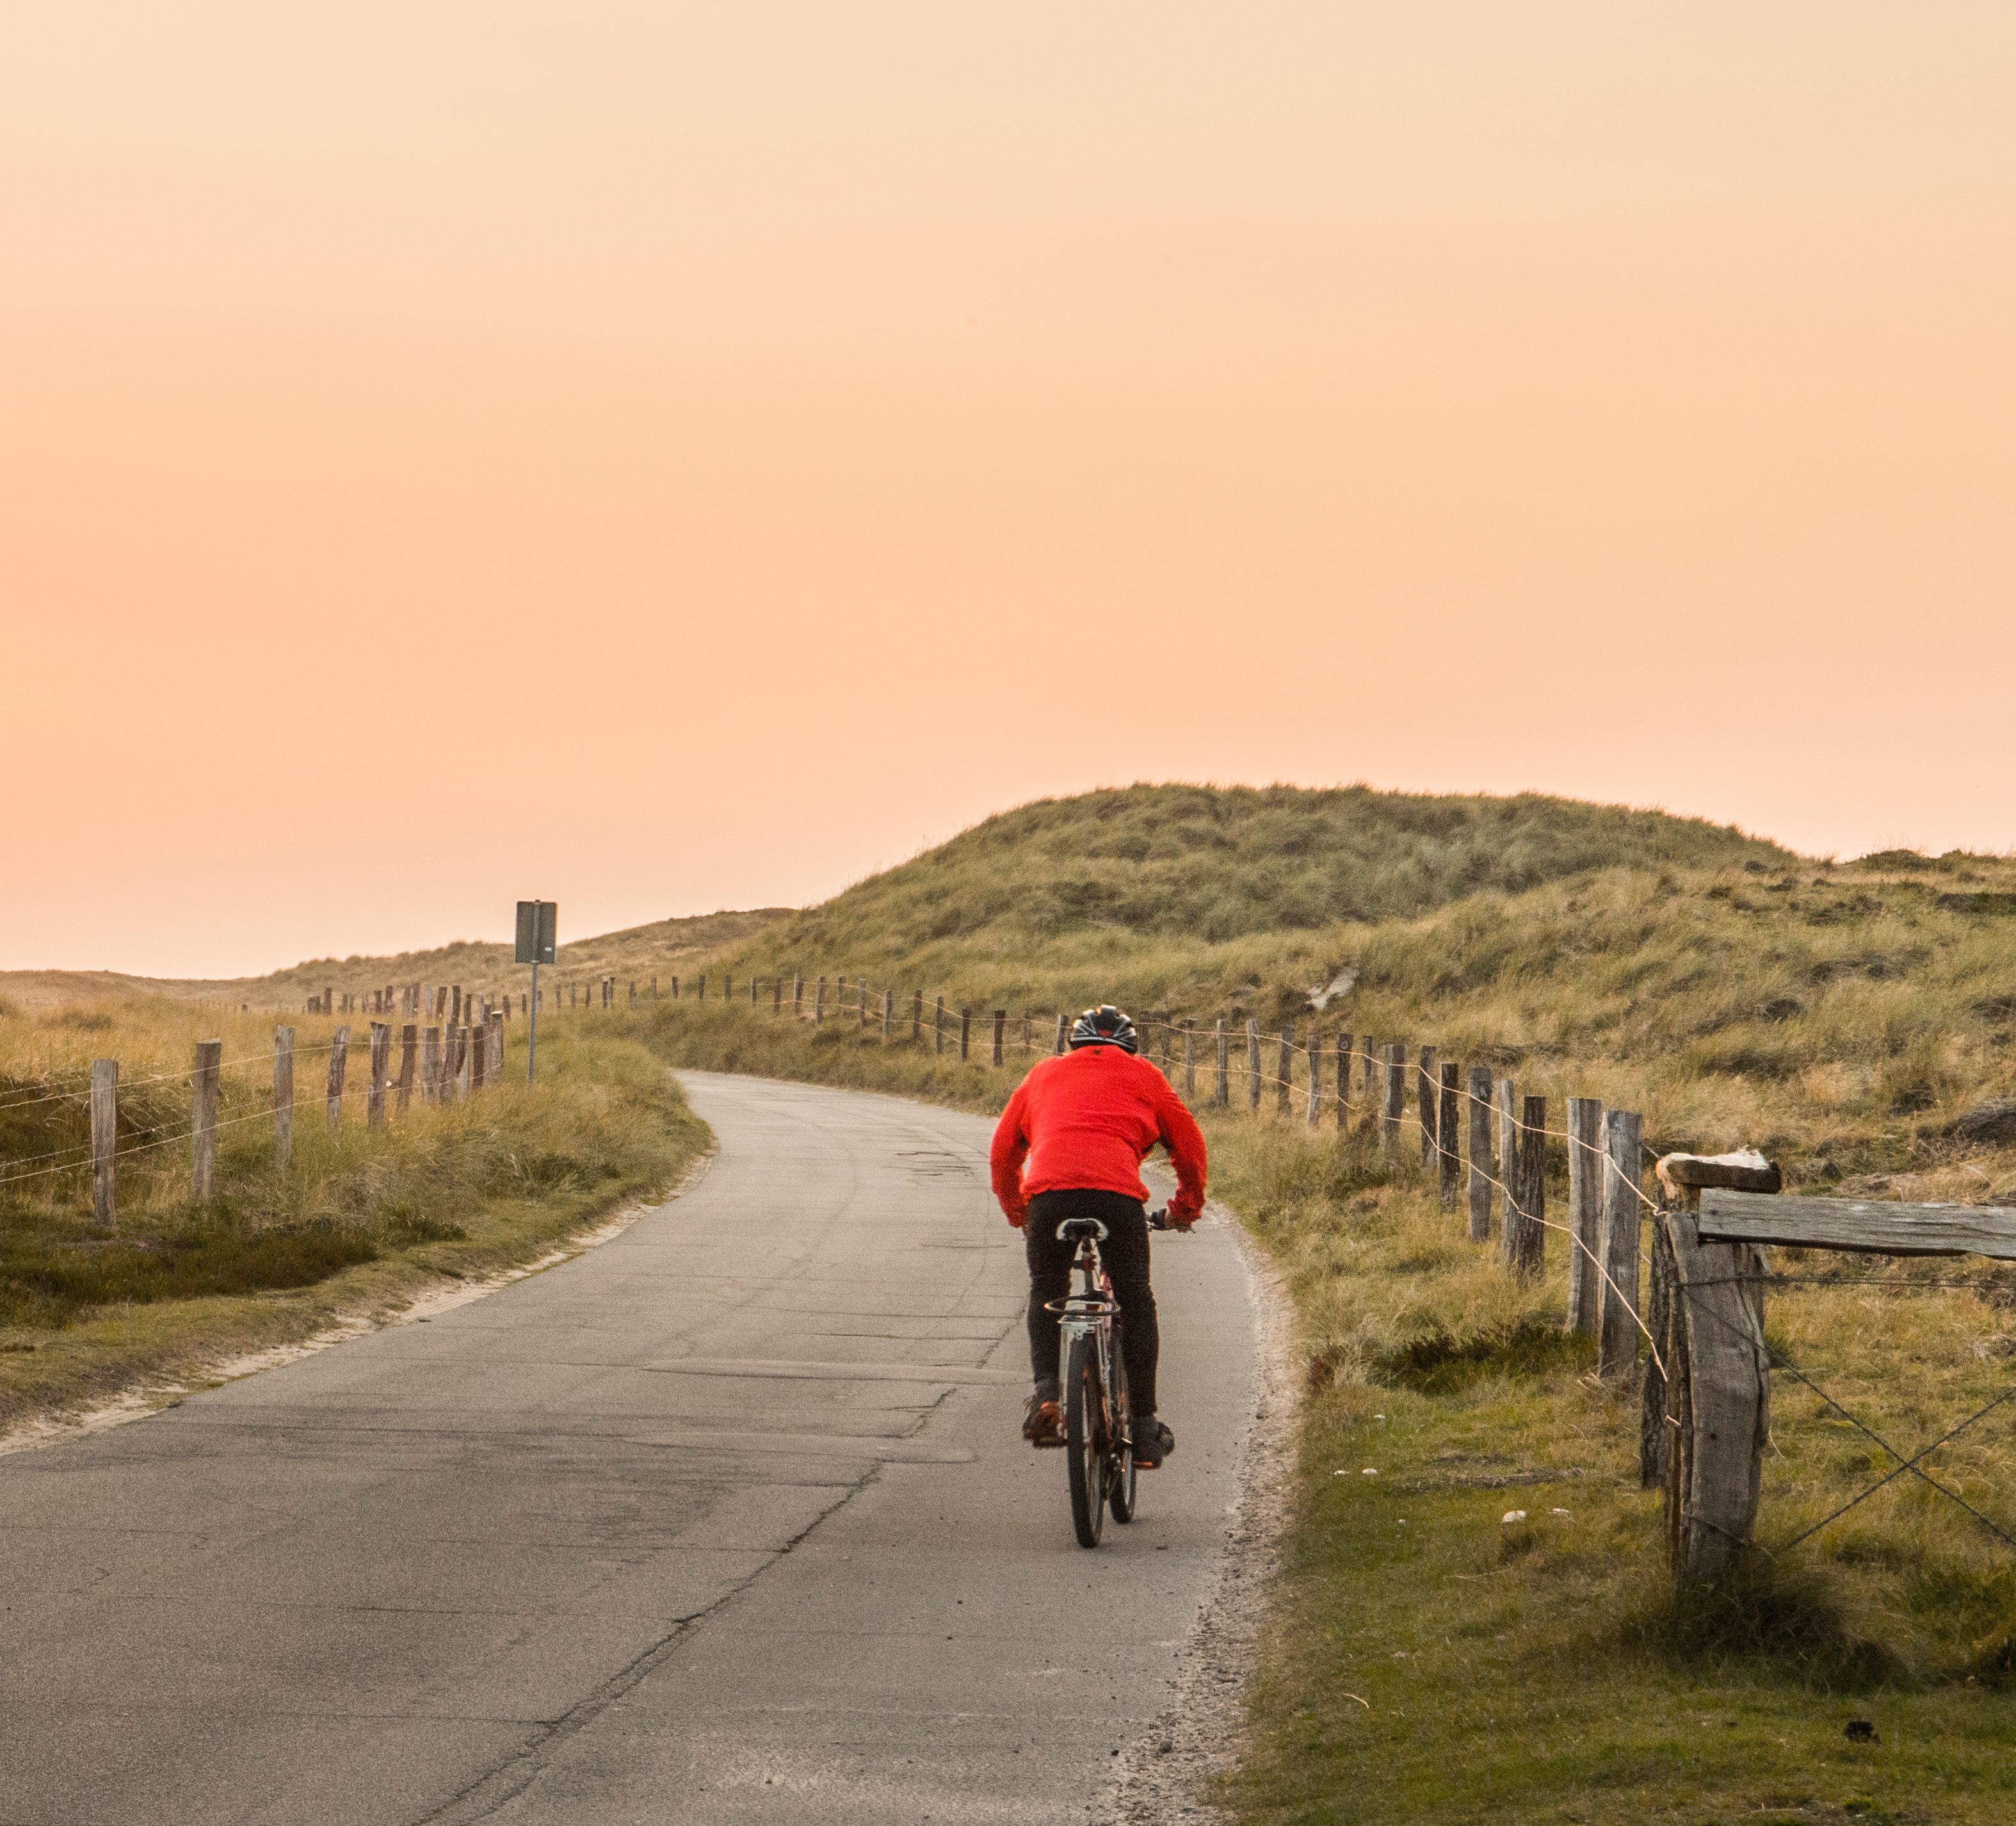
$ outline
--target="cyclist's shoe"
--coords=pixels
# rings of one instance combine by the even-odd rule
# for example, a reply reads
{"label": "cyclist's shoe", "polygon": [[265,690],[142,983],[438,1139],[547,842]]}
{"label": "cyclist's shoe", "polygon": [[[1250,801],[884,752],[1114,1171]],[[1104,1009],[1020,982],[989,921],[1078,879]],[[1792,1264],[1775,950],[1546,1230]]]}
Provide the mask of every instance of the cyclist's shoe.
{"label": "cyclist's shoe", "polygon": [[1135,1417],[1131,1427],[1132,1459],[1136,1469],[1156,1469],[1175,1448],[1175,1436],[1171,1428],[1156,1417]]}
{"label": "cyclist's shoe", "polygon": [[1023,1435],[1034,1447],[1060,1447],[1063,1444],[1060,1406],[1057,1399],[1039,1389],[1028,1398],[1022,1429]]}

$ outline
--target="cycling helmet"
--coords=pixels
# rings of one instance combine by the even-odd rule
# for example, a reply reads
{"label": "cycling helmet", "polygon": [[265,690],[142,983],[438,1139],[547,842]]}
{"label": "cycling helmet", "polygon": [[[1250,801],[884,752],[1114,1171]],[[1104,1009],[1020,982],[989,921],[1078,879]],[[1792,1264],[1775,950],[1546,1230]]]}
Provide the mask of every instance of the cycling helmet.
{"label": "cycling helmet", "polygon": [[1139,1038],[1134,1025],[1127,1014],[1109,1004],[1086,1009],[1076,1018],[1067,1043],[1071,1050],[1093,1044],[1112,1044],[1132,1054],[1139,1054]]}

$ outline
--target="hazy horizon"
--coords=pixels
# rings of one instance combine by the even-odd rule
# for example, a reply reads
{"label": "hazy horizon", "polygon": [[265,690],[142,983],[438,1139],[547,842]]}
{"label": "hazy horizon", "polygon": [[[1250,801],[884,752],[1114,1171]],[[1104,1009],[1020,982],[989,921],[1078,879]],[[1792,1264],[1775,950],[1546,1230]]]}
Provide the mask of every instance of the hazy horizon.
{"label": "hazy horizon", "polygon": [[1733,822],[1811,855],[2016,846],[2016,737],[2002,700],[2015,651],[2016,12],[1862,1],[1657,9],[1567,0],[1224,10],[1119,3],[1082,17],[772,0],[716,10],[442,1],[278,10],[238,0],[80,0],[0,23],[0,592],[15,697],[0,737],[20,866],[0,965],[206,976],[503,931],[516,898],[556,898],[577,934],[728,905],[805,905],[1007,806],[1136,776],[1561,794]]}

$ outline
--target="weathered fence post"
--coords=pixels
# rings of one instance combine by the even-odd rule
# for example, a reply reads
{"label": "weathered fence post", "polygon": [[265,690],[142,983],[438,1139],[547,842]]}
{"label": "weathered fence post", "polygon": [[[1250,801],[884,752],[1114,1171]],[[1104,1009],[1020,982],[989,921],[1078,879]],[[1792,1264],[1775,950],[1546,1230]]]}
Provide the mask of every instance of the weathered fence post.
{"label": "weathered fence post", "polygon": [[1004,1010],[995,1010],[992,1016],[992,1063],[996,1068],[1003,1065],[1004,1057],[1004,1043],[1006,1014]]}
{"label": "weathered fence post", "polygon": [[402,1023],[401,1032],[401,1053],[395,1100],[396,1112],[403,1117],[409,1110],[414,1086],[416,1059],[418,1042],[418,1027],[414,1022]]}
{"label": "weathered fence post", "polygon": [[1489,1067],[1475,1066],[1468,1070],[1467,1130],[1469,1170],[1467,1189],[1469,1239],[1477,1242],[1488,1241],[1491,1234],[1492,1181],[1489,1168],[1492,1156],[1492,1115],[1494,1075]]}
{"label": "weathered fence post", "polygon": [[817,978],[815,989],[815,1003],[814,1021],[815,1025],[823,1025],[825,1014],[827,978],[823,974]]}
{"label": "weathered fence post", "polygon": [[350,1031],[347,1025],[339,1026],[333,1035],[328,1063],[325,1105],[326,1125],[332,1132],[340,1129],[343,1121],[344,1089]]}
{"label": "weathered fence post", "polygon": [[1322,1097],[1322,1050],[1319,1030],[1312,1023],[1308,1035],[1308,1077],[1305,1117],[1307,1126],[1314,1129],[1319,1120]]}
{"label": "weathered fence post", "polygon": [[1496,1089],[1498,1135],[1498,1177],[1503,1201],[1500,1257],[1507,1270],[1514,1270],[1518,1258],[1520,1214],[1518,1206],[1522,1189],[1518,1102],[1514,1081],[1508,1078],[1499,1079]]}
{"label": "weathered fence post", "polygon": [[485,1027],[472,1025],[463,1030],[465,1049],[466,1088],[470,1095],[485,1088],[488,1080],[488,1050]]}
{"label": "weathered fence post", "polygon": [[1597,1330],[1601,1281],[1598,1269],[1601,1245],[1604,1172],[1603,1104],[1598,1099],[1572,1097],[1568,1100],[1568,1230],[1570,1233],[1567,1324],[1571,1333],[1594,1335]]}
{"label": "weathered fence post", "polygon": [[1257,1017],[1247,1017],[1246,1022],[1247,1050],[1248,1106],[1250,1112],[1257,1114],[1260,1106],[1262,1064],[1259,1033]]}
{"label": "weathered fence post", "polygon": [[474,1088],[474,1048],[471,1029],[466,1025],[454,1029],[456,1069],[455,1079],[455,1093],[458,1100],[466,1100]]}
{"label": "weathered fence post", "polygon": [[192,1143],[192,1196],[198,1202],[207,1201],[213,1195],[214,1187],[217,1125],[218,1122],[221,1085],[221,1039],[198,1041],[195,1050],[196,1068],[193,1077]]}
{"label": "weathered fence post", "polygon": [[1547,1100],[1544,1096],[1527,1095],[1523,1100],[1518,1159],[1518,1230],[1516,1248],[1508,1255],[1508,1264],[1520,1279],[1530,1281],[1539,1280],[1544,1270],[1546,1227],[1546,1134]]}
{"label": "weathered fence post", "polygon": [[420,1089],[423,1101],[430,1104],[440,1102],[442,1093],[441,1050],[441,1028],[437,1025],[430,1024],[424,1028],[422,1043]]}
{"label": "weathered fence post", "polygon": [[1055,1027],[1054,1056],[1062,1056],[1066,1050],[1067,1029],[1067,1016],[1061,1011],[1057,1015]]}
{"label": "weathered fence post", "polygon": [[294,1029],[290,1026],[276,1026],[274,1043],[273,1086],[275,1165],[278,1170],[286,1171],[290,1162],[293,1137],[294,1108],[293,1061]]}
{"label": "weathered fence post", "polygon": [[1445,1061],[1441,1064],[1438,1107],[1438,1129],[1439,1198],[1442,1209],[1453,1211],[1458,1206],[1462,1164],[1460,1150],[1460,1106],[1462,1068],[1460,1064]]}
{"label": "weathered fence post", "polygon": [[944,1051],[945,1033],[945,998],[941,995],[935,999],[933,1021],[934,1025],[934,1053],[941,1056]]}
{"label": "weathered fence post", "polygon": [[386,1022],[373,1020],[369,1025],[369,1080],[367,1092],[367,1125],[373,1128],[383,1127],[385,1119],[385,1096],[388,1079],[391,1028]]}
{"label": "weathered fence post", "polygon": [[1341,1032],[1336,1039],[1335,1072],[1337,1087],[1337,1126],[1341,1134],[1347,1131],[1350,1104],[1351,1064],[1355,1042],[1355,1035]]}
{"label": "weathered fence post", "polygon": [[1289,1111],[1292,1085],[1292,1061],[1294,1046],[1294,1031],[1292,1026],[1286,1026],[1281,1030],[1277,1053],[1276,1111],[1284,1117]]}
{"label": "weathered fence post", "polygon": [[885,1045],[890,1041],[891,1035],[893,1014],[893,989],[885,989],[883,995],[881,1017],[882,1039]]}
{"label": "weathered fence post", "polygon": [[1643,1200],[1640,1189],[1642,1166],[1642,1121],[1638,1113],[1612,1109],[1605,1115],[1604,1201],[1601,1251],[1604,1274],[1599,1295],[1597,1374],[1606,1379],[1624,1376],[1635,1369],[1637,1357],[1640,1243]]}
{"label": "weathered fence post", "polygon": [[1407,1049],[1405,1043],[1390,1043],[1385,1049],[1385,1078],[1381,1125],[1382,1144],[1389,1153],[1397,1150],[1403,1121]]}
{"label": "weathered fence post", "polygon": [[102,1226],[113,1224],[116,1215],[115,1180],[117,1147],[118,1062],[114,1059],[97,1059],[92,1064],[89,1099],[94,1220]]}
{"label": "weathered fence post", "polygon": [[504,1037],[502,1014],[493,1011],[488,1026],[488,1081],[494,1085],[502,1082],[504,1062]]}
{"label": "weathered fence post", "polygon": [[1419,1130],[1421,1166],[1425,1172],[1433,1165],[1438,1147],[1438,1051],[1435,1046],[1424,1045],[1418,1050],[1417,1075],[1417,1120]]}
{"label": "weathered fence post", "polygon": [[970,1055],[970,1010],[963,1007],[959,1012],[959,1056],[962,1062],[967,1062]]}

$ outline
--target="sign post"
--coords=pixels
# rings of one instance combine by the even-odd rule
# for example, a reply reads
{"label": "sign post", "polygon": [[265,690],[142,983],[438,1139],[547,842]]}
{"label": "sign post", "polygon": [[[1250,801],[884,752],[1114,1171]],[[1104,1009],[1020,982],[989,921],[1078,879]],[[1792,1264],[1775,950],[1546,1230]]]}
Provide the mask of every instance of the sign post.
{"label": "sign post", "polygon": [[537,1018],[539,1005],[538,971],[540,964],[556,962],[556,903],[535,900],[517,902],[515,963],[531,965],[531,974],[528,1009],[527,1083],[532,1083],[535,1075]]}

